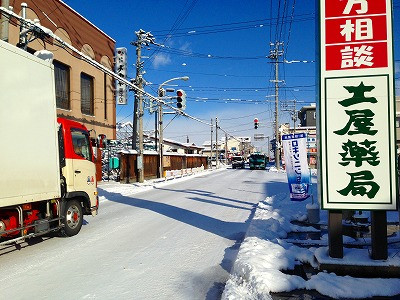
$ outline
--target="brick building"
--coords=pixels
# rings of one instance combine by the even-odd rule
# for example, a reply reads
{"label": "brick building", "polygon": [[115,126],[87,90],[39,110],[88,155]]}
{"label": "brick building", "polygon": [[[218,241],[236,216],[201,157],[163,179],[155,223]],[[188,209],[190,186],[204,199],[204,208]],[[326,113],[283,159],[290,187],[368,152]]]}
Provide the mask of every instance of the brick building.
{"label": "brick building", "polygon": [[[57,109],[58,116],[81,122],[89,129],[94,129],[97,135],[106,134],[108,138],[115,139],[116,133],[115,127],[116,123],[116,110],[113,82],[112,78],[101,71],[76,57],[70,52],[59,47],[56,42],[47,39],[46,42],[37,39],[28,44],[28,52],[32,52],[45,49],[51,51],[54,55],[55,85]],[[24,2],[28,5],[26,18],[32,20],[38,19],[40,24],[49,29],[56,35],[77,49],[109,69],[113,69],[113,59],[115,51],[115,41],[110,37],[63,2],[58,0],[0,0],[1,6],[8,8],[12,5],[14,13],[21,15],[21,3]],[[20,29],[18,25],[18,21],[1,16],[0,23],[0,38],[14,45],[18,44]]]}

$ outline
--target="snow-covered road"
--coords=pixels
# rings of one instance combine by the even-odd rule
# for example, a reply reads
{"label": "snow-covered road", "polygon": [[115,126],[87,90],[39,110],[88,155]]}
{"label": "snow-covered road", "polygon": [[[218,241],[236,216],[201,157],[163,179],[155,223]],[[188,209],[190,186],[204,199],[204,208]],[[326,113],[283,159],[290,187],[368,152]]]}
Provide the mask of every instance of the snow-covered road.
{"label": "snow-covered road", "polygon": [[86,223],[78,235],[71,238],[62,238],[54,237],[31,240],[31,245],[24,243],[19,251],[13,246],[1,249],[0,256],[1,275],[0,280],[0,299],[217,299],[222,292],[240,244],[248,227],[248,220],[256,204],[265,198],[268,172],[263,171],[235,170],[227,169],[198,176],[185,181],[173,181],[169,184],[159,184],[155,187],[138,193],[138,187],[115,183],[105,183],[100,185],[100,208],[98,217],[85,217]]}

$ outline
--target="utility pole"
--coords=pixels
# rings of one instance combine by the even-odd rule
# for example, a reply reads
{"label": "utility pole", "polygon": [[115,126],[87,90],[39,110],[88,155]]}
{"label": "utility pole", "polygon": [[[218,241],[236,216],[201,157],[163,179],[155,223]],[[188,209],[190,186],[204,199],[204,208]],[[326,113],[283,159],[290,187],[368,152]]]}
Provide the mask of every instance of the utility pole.
{"label": "utility pole", "polygon": [[[133,122],[132,149],[137,149],[136,144],[136,135],[138,130],[139,136],[139,147],[137,161],[137,165],[139,176],[139,181],[140,183],[144,182],[144,173],[143,154],[144,150],[143,143],[143,98],[142,92],[136,90],[135,93],[134,111]],[[136,53],[137,57],[136,64],[136,74],[135,83],[141,91],[143,88],[143,78],[142,76],[143,62],[141,62],[141,50],[142,46],[149,46],[149,44],[155,44],[155,40],[153,35],[149,32],[145,32],[145,31],[141,29],[135,32],[137,38],[135,42],[130,43],[136,47]],[[137,123],[139,123],[138,127],[137,131]]]}
{"label": "utility pole", "polygon": [[[8,22],[6,15],[0,14],[0,39],[8,43],[9,20]],[[9,0],[3,0],[2,2],[2,6],[6,8],[9,8]]]}
{"label": "utility pole", "polygon": [[218,170],[219,165],[218,160],[218,119],[217,117],[215,118],[216,124],[216,167]]}
{"label": "utility pole", "polygon": [[275,140],[276,144],[275,151],[275,164],[277,169],[279,170],[280,168],[280,154],[279,131],[279,82],[283,82],[279,80],[279,64],[278,66],[279,60],[279,56],[283,55],[283,50],[279,50],[279,46],[283,45],[283,43],[279,42],[275,42],[275,44],[270,42],[270,46],[274,46],[274,47],[270,52],[269,56],[267,57],[274,61],[275,61],[275,80],[270,81],[275,83]]}
{"label": "utility pole", "polygon": [[[143,108],[143,96],[141,92],[134,91],[137,96],[138,101],[138,118],[139,124],[138,128],[139,134],[139,149],[138,154],[137,165],[139,176],[139,181],[140,183],[144,182],[144,177],[143,154],[144,149],[143,144],[143,113],[144,115]],[[137,64],[136,83],[140,90],[144,89],[143,88],[143,80],[141,72],[143,64],[140,60],[141,58],[141,42],[137,47]]]}
{"label": "utility pole", "polygon": [[[158,113],[159,117],[158,116],[159,122],[159,161],[159,168],[160,178],[164,177],[163,176],[163,107],[161,103],[159,103],[159,109]],[[161,90],[161,95],[163,95],[162,91]],[[159,94],[160,96],[160,92],[159,90]]]}
{"label": "utility pole", "polygon": [[211,168],[212,170],[212,165],[213,149],[213,120],[211,117],[211,134],[210,149],[210,160]]}
{"label": "utility pole", "polygon": [[226,132],[225,133],[225,164],[228,164],[228,136]]}

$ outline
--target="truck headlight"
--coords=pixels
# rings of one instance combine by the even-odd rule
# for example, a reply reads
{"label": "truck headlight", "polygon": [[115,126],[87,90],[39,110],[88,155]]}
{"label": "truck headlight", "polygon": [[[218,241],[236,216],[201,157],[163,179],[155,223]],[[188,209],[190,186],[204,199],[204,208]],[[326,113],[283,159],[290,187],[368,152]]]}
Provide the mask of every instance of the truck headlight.
{"label": "truck headlight", "polygon": [[0,221],[0,232],[5,231],[6,231],[6,224],[2,221]]}

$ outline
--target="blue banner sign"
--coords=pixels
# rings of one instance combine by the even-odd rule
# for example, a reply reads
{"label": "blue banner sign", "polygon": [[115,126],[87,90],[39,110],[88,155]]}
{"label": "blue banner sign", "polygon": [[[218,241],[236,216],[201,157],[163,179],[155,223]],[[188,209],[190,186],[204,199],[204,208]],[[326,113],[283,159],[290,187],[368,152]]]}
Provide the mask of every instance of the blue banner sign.
{"label": "blue banner sign", "polygon": [[303,201],[309,197],[310,174],[308,166],[307,157],[307,133],[299,133],[297,134],[292,134],[282,135],[282,141],[284,152],[284,156],[289,187],[290,193],[290,199],[293,201]]}

